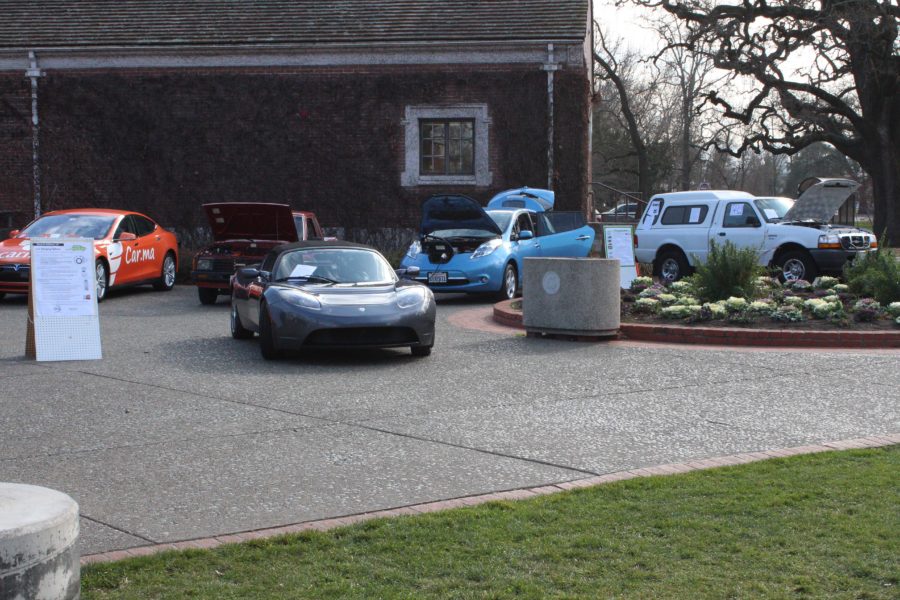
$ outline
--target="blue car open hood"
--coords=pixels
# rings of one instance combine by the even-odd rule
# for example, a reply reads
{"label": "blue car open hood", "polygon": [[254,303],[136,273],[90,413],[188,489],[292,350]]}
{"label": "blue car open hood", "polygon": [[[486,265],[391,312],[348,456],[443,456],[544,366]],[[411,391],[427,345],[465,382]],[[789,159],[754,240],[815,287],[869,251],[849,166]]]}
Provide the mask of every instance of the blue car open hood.
{"label": "blue car open hood", "polygon": [[520,188],[507,190],[499,193],[492,198],[486,207],[490,210],[497,209],[513,209],[522,208],[531,210],[537,212],[543,212],[552,210],[555,203],[555,193],[550,190],[536,188],[522,187]]}
{"label": "blue car open hood", "polygon": [[471,229],[488,231],[500,236],[502,232],[496,223],[474,199],[463,195],[436,195],[429,198],[423,203],[420,233],[426,235],[438,230],[451,229]]}

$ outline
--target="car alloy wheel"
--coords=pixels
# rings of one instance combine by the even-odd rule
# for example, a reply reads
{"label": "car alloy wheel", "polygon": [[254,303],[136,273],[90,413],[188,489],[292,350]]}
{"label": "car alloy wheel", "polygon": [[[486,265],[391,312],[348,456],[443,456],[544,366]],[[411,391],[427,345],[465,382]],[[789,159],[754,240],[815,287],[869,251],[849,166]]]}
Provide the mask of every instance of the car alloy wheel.
{"label": "car alloy wheel", "polygon": [[174,288],[176,276],[176,265],[174,257],[170,254],[167,254],[164,259],[161,274],[159,281],[154,284],[154,289],[161,291],[169,291]]}
{"label": "car alloy wheel", "polygon": [[518,290],[518,279],[516,269],[514,265],[510,263],[506,267],[504,273],[504,287],[503,291],[505,299],[514,299]]}
{"label": "car alloy wheel", "polygon": [[96,294],[98,303],[103,301],[105,298],[108,286],[108,272],[105,263],[102,261],[98,260],[95,265],[96,275]]}
{"label": "car alloy wheel", "polygon": [[796,281],[804,278],[805,272],[805,267],[803,263],[800,259],[792,259],[785,261],[782,270],[785,281]]}
{"label": "car alloy wheel", "polygon": [[675,281],[679,278],[680,272],[680,268],[676,259],[672,258],[666,258],[661,265],[661,275],[664,280],[669,281]]}

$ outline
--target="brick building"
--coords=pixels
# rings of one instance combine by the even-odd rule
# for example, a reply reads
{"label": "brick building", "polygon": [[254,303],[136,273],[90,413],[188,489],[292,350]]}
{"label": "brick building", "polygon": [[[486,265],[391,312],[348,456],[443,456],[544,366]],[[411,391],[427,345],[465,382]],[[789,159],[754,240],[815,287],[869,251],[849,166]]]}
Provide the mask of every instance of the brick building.
{"label": "brick building", "polygon": [[348,237],[395,248],[407,242],[409,229],[417,225],[421,200],[436,192],[459,191],[484,201],[497,190],[524,185],[555,188],[560,209],[584,211],[588,191],[589,153],[591,0],[343,0],[183,0],[0,0],[0,227],[24,225],[36,212],[78,206],[116,207],[141,211],[178,230],[188,245],[204,228],[201,203],[213,201],[269,201],[315,211],[324,225]]}

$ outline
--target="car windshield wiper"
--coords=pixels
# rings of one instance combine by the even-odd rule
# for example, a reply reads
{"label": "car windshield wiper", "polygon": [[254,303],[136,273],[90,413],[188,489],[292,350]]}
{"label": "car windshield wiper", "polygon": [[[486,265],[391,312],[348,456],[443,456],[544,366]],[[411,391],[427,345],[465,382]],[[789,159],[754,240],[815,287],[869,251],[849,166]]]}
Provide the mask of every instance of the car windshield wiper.
{"label": "car windshield wiper", "polygon": [[310,275],[306,276],[290,276],[277,279],[276,282],[285,282],[293,280],[302,280],[312,282],[318,282],[330,284],[338,284],[342,282],[325,277],[316,275]]}

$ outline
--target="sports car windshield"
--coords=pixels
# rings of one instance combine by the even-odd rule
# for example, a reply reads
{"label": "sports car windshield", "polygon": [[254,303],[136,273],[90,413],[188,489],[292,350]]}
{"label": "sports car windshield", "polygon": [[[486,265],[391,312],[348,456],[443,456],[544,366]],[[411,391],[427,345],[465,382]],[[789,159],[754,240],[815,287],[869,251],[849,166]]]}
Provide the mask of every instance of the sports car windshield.
{"label": "sports car windshield", "polygon": [[758,198],[753,201],[759,210],[763,215],[767,222],[777,222],[783,219],[788,210],[793,206],[794,202],[786,198],[775,197],[771,198]]}
{"label": "sports car windshield", "polygon": [[393,283],[396,279],[396,275],[387,261],[374,251],[359,249],[337,248],[304,248],[290,251],[282,254],[275,269],[274,278],[279,281],[308,282],[314,284],[380,284]]}
{"label": "sports car windshield", "polygon": [[104,238],[109,231],[116,218],[112,216],[86,215],[67,213],[56,215],[50,215],[39,218],[22,231],[17,237],[25,238],[48,237],[69,237],[92,238],[96,240]]}

